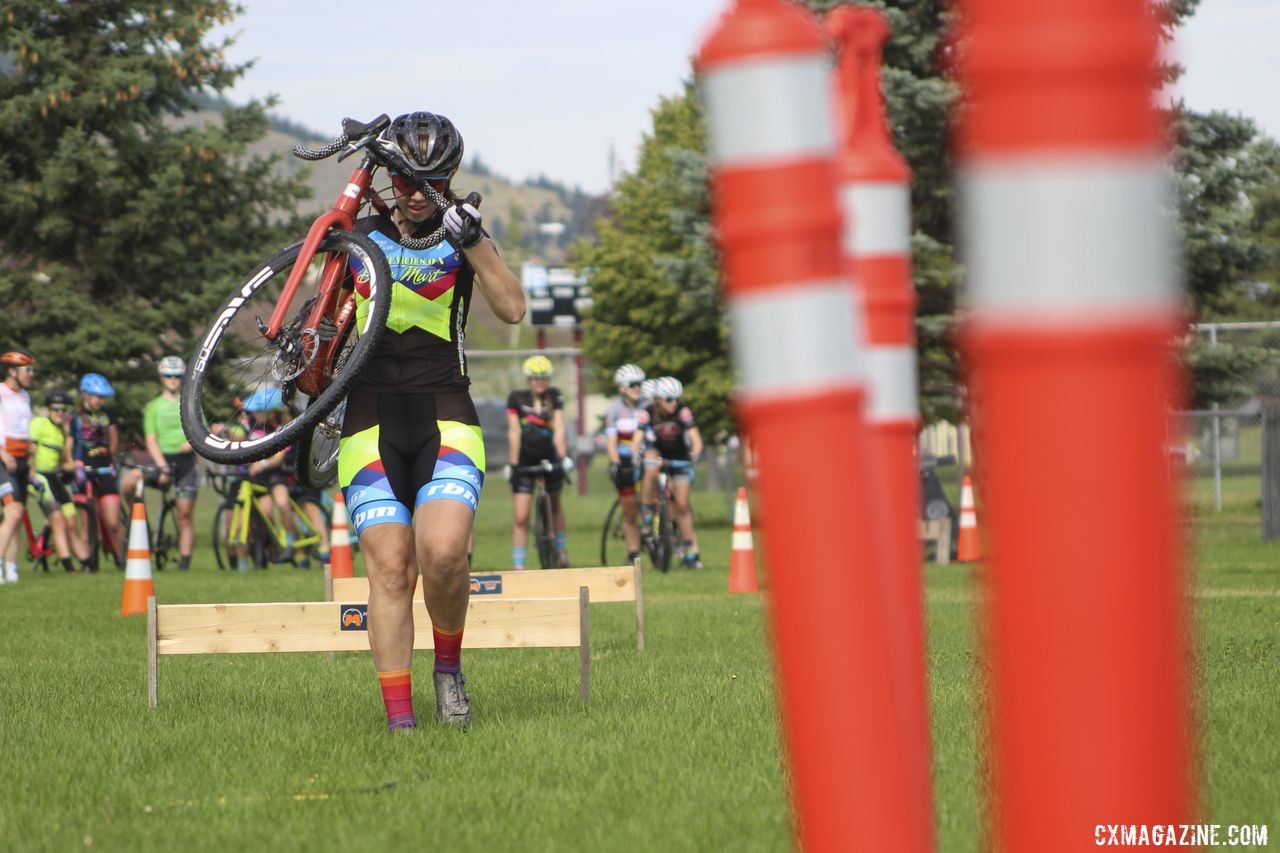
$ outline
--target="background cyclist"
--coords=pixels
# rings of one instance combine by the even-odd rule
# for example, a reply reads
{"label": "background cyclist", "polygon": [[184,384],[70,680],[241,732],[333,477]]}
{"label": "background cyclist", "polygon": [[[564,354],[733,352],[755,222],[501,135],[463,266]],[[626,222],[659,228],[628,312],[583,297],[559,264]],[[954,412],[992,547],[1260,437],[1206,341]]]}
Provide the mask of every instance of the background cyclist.
{"label": "background cyclist", "polygon": [[[180,357],[168,356],[161,359],[158,368],[162,390],[161,394],[147,403],[143,417],[146,450],[152,461],[163,473],[156,484],[163,488],[171,483],[175,486],[176,499],[175,503],[178,526],[179,570],[189,570],[195,540],[194,521],[194,507],[200,484],[200,475],[196,457],[182,430],[180,415],[180,392],[186,365]],[[125,494],[132,494],[131,490],[125,487]]]}
{"label": "background cyclist", "polygon": [[[123,543],[119,506],[119,498],[114,460],[118,449],[118,429],[115,415],[105,407],[106,400],[114,396],[115,392],[107,378],[97,373],[86,373],[79,384],[80,402],[68,425],[67,447],[75,466],[77,485],[82,487],[87,481],[92,483],[98,506],[98,516],[106,537],[102,548],[115,555],[119,566],[124,567]],[[89,572],[98,571],[97,554],[89,554]],[[88,530],[80,532],[87,546]],[[92,473],[91,469],[106,469]]]}
{"label": "background cyclist", "polygon": [[551,361],[543,355],[534,355],[524,361],[522,366],[529,388],[512,390],[507,401],[508,437],[510,464],[504,468],[504,475],[512,485],[514,522],[512,540],[513,569],[523,570],[526,562],[528,525],[536,477],[531,474],[520,474],[515,468],[536,466],[547,460],[555,467],[545,475],[544,486],[552,502],[557,560],[560,567],[568,567],[567,542],[561,495],[566,473],[572,470],[574,463],[567,453],[563,401],[560,391],[549,384],[554,371]]}
{"label": "background cyclist", "polygon": [[[259,505],[266,516],[271,517],[273,506],[285,531],[286,538],[285,549],[278,559],[281,563],[292,559],[297,533],[295,520],[289,498],[290,475],[285,469],[287,452],[287,447],[264,459],[251,463],[248,467],[248,475],[251,482],[267,489],[267,493],[259,497]],[[244,404],[244,411],[250,416],[249,439],[256,439],[275,431],[282,425],[286,413],[280,388],[273,386],[263,386],[255,391]]]}
{"label": "background cyclist", "polygon": [[19,580],[17,562],[9,558],[11,548],[16,556],[15,546],[17,533],[22,524],[30,472],[29,461],[31,408],[29,390],[34,374],[35,358],[28,350],[13,348],[0,355],[4,376],[0,384],[0,462],[0,499],[3,503],[3,516],[0,520],[0,553],[5,563],[0,582],[15,583]]}
{"label": "background cyclist", "polygon": [[[645,525],[649,524],[656,507],[659,467],[662,460],[676,460],[691,463],[686,466],[669,470],[673,507],[673,516],[683,540],[683,561],[686,568],[702,569],[690,501],[690,490],[695,477],[694,465],[702,453],[703,443],[691,410],[682,402],[683,386],[678,379],[668,376],[656,380],[654,386],[654,401],[639,412],[638,418],[644,444],[644,474],[642,490],[642,507]],[[638,452],[642,444],[638,436],[633,442]]]}
{"label": "background cyclist", "polygon": [[[58,387],[47,392],[45,399],[48,415],[32,418],[30,429],[35,471],[42,477],[45,487],[44,508],[52,535],[55,550],[66,572],[75,572],[71,557],[69,522],[77,514],[65,478],[69,474],[73,463],[67,451],[65,426],[72,404],[71,395]],[[84,564],[89,560],[87,543],[81,543],[77,538],[75,556]]]}
{"label": "background cyclist", "polygon": [[624,535],[628,550],[627,561],[631,562],[639,555],[640,549],[636,489],[637,476],[633,440],[637,428],[642,384],[645,379],[644,371],[635,364],[626,364],[615,370],[614,381],[620,395],[613,400],[606,411],[604,424],[610,468],[609,473],[617,491],[622,509]]}

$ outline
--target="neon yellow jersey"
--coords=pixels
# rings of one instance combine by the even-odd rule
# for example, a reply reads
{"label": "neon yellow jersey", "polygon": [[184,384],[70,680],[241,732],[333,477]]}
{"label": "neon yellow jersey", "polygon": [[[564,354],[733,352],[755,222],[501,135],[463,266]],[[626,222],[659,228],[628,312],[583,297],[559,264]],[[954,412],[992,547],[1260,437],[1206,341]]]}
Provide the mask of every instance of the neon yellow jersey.
{"label": "neon yellow jersey", "polygon": [[65,441],[65,433],[46,416],[34,417],[30,423],[30,437],[34,451],[35,471],[42,473],[52,473],[60,469]]}
{"label": "neon yellow jersey", "polygon": [[[374,216],[356,222],[356,230],[371,237],[387,258],[392,274],[390,310],[387,325],[374,356],[360,377],[360,387],[411,392],[461,390],[469,385],[464,348],[465,329],[475,273],[463,254],[446,239],[426,249],[414,250],[399,245],[399,232],[388,217]],[[367,315],[368,280],[362,269],[352,269],[357,297],[357,321],[363,323]],[[438,217],[422,225],[418,233],[430,233],[439,223]]]}

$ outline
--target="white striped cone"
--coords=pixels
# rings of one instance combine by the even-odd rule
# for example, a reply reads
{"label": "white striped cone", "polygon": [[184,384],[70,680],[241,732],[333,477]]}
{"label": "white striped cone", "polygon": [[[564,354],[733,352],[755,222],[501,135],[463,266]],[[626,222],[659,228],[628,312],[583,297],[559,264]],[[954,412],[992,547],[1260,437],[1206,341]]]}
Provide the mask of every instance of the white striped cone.
{"label": "white striped cone", "polygon": [[748,502],[745,488],[739,487],[735,506],[729,584],[729,591],[733,593],[751,593],[759,591],[756,565]]}
{"label": "white striped cone", "polygon": [[957,560],[962,562],[980,559],[981,551],[980,547],[976,512],[971,479],[967,474],[964,478],[961,493],[959,529]]}
{"label": "white striped cone", "polygon": [[155,595],[152,574],[145,505],[141,500],[133,504],[129,534],[124,585],[120,615],[125,616],[147,612],[147,599]]}

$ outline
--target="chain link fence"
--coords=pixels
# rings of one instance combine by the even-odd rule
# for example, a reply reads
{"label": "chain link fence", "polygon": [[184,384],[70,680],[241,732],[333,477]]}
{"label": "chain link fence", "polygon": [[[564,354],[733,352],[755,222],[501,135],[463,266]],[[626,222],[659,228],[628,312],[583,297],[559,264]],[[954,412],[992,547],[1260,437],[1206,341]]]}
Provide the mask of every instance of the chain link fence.
{"label": "chain link fence", "polygon": [[1186,342],[1186,360],[1193,378],[1193,409],[1175,413],[1170,422],[1169,452],[1185,461],[1191,497],[1195,505],[1221,511],[1226,506],[1253,508],[1261,506],[1263,483],[1263,410],[1266,400],[1280,399],[1280,322],[1201,323],[1192,327]]}

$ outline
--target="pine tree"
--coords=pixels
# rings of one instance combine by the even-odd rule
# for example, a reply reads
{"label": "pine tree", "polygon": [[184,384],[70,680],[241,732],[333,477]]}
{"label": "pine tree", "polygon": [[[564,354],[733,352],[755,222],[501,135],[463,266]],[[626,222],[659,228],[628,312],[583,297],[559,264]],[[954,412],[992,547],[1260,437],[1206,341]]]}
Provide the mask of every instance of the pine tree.
{"label": "pine tree", "polygon": [[165,354],[190,355],[191,340],[241,276],[295,234],[286,228],[304,191],[301,179],[282,177],[274,160],[249,153],[249,145],[265,135],[267,102],[225,108],[220,115],[196,114],[196,96],[225,91],[245,70],[224,60],[225,41],[209,42],[209,31],[230,21],[237,7],[225,0],[117,0],[10,0],[0,27],[0,181],[10,190],[0,213],[0,296],[7,308],[0,324],[0,342],[28,346],[38,355],[38,384],[72,384],[86,370],[106,374],[121,393],[116,408],[126,416],[125,432],[137,432],[136,410],[156,389],[154,363]]}
{"label": "pine tree", "polygon": [[685,385],[685,398],[698,418],[702,434],[709,439],[734,431],[728,405],[732,385],[727,352],[727,331],[719,289],[717,262],[711,243],[704,124],[693,86],[687,84],[682,94],[662,99],[653,113],[653,130],[642,143],[637,170],[616,184],[612,219],[599,221],[597,242],[578,245],[579,262],[589,269],[594,306],[584,323],[584,349],[590,360],[601,368],[596,371],[598,391],[613,392],[612,373],[619,364],[638,362],[650,377],[672,375]]}

